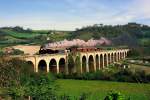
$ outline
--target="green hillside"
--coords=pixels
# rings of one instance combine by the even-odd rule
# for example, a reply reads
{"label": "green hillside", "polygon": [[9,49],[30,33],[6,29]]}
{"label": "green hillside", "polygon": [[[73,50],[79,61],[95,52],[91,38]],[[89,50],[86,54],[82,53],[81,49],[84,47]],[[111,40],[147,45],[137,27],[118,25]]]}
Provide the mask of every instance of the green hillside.
{"label": "green hillside", "polygon": [[125,25],[113,25],[115,26],[109,25],[97,24],[95,25],[84,27],[73,32],[71,32],[69,37],[70,39],[77,38],[85,40],[92,39],[90,38],[99,39],[101,37],[105,37],[111,40],[112,40],[112,46],[125,45],[130,47],[128,48],[132,48],[138,50],[141,54],[150,55],[149,48],[150,50],[150,26],[134,23],[129,23]]}
{"label": "green hillside", "polygon": [[92,38],[95,39],[99,39],[102,37],[104,37],[109,39],[112,41],[112,45],[111,46],[125,45],[138,50],[138,52],[146,53],[144,54],[146,55],[150,55],[149,48],[150,50],[150,28],[149,26],[135,23],[129,23],[125,25],[113,25],[115,26],[109,25],[97,24],[95,25],[84,27],[75,31],[61,31],[43,30],[38,30],[24,29],[21,27],[15,26],[17,27],[6,27],[0,28],[0,47],[12,45],[21,44],[38,44],[42,45],[42,44],[51,42],[60,41],[65,39],[69,39],[69,40],[77,38],[80,39],[87,40]]}
{"label": "green hillside", "polygon": [[[66,31],[55,31],[55,33],[53,34],[50,33],[53,31],[45,30],[36,30],[26,29],[26,30],[21,27],[17,27],[19,26],[15,27],[8,27],[0,28],[0,47],[12,45],[21,44],[41,44],[41,45],[48,42],[52,42],[63,40],[67,37],[68,32]],[[50,40],[48,41],[47,40],[48,36]]]}
{"label": "green hillside", "polygon": [[[135,23],[129,23],[125,25],[114,25],[116,26],[108,25],[98,24],[90,26],[84,27],[80,29],[78,29],[75,31],[71,33],[70,38],[77,38],[84,39],[84,40],[92,38],[97,39],[99,39],[101,37],[106,37],[111,39],[115,39],[119,37],[121,37],[127,35],[127,36],[132,38],[135,39],[150,39],[150,28],[149,26]],[[146,41],[144,42],[148,42],[150,41]]]}

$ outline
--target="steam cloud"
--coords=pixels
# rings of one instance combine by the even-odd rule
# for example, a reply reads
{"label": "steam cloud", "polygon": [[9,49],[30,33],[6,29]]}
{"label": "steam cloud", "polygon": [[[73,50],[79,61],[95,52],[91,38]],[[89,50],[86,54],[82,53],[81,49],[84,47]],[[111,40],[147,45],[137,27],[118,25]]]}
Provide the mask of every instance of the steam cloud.
{"label": "steam cloud", "polygon": [[91,39],[86,42],[86,41],[79,39],[74,39],[71,41],[66,40],[66,39],[62,41],[51,43],[45,44],[45,46],[43,47],[48,48],[66,48],[74,46],[85,47],[93,47],[97,45],[110,45],[111,43],[111,41],[103,37],[102,37],[98,40]]}

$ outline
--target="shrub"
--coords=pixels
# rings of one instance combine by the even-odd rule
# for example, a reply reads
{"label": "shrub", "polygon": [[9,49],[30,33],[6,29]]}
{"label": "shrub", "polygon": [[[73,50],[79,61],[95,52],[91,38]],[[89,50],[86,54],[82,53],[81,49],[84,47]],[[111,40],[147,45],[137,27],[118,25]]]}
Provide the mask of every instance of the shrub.
{"label": "shrub", "polygon": [[110,91],[107,96],[106,96],[104,100],[125,100],[124,96],[119,92],[114,91]]}
{"label": "shrub", "polygon": [[139,82],[140,83],[147,83],[148,81],[145,71],[136,71],[134,77],[135,81]]}
{"label": "shrub", "polygon": [[123,69],[125,70],[120,70],[120,71],[114,74],[114,76],[116,81],[127,82],[134,82],[133,77],[133,72],[128,69]]}
{"label": "shrub", "polygon": [[80,74],[76,73],[70,74],[69,75],[61,74],[56,75],[57,78],[68,79],[72,79],[87,80],[103,80],[112,81],[127,82],[141,82],[146,83],[150,82],[150,75],[146,75],[145,72],[146,71],[139,71],[133,72],[129,69],[120,69],[114,70],[108,69],[110,70],[106,69],[108,70],[101,70],[94,72],[88,72]]}

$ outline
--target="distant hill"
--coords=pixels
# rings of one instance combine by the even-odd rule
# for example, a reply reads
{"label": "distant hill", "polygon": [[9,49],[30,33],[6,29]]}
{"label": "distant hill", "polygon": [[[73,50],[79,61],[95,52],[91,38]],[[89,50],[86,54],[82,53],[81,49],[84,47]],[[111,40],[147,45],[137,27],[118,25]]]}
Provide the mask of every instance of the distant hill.
{"label": "distant hill", "polygon": [[[125,25],[113,25],[115,26],[109,25],[97,24],[90,26],[84,27],[75,31],[63,31],[45,30],[39,30],[23,29],[23,28],[18,26],[14,27],[6,27],[0,28],[0,47],[9,46],[9,45],[26,44],[35,44],[42,45],[46,43],[49,43],[58,41],[62,41],[65,39],[71,40],[74,39],[81,39],[87,41],[93,38],[93,39],[97,40],[103,37],[109,40],[111,40],[112,44],[111,46],[126,45],[130,47],[131,48],[140,48],[139,51],[141,51],[145,53],[150,55],[149,48],[150,50],[150,26],[146,25],[139,24],[135,23],[129,23]],[[141,49],[142,47],[142,51]]]}
{"label": "distant hill", "polygon": [[65,35],[68,35],[66,34],[70,32],[66,31],[59,31],[43,30],[38,30],[24,29],[21,27],[17,26],[15,27],[4,27],[0,28],[0,47],[3,46],[15,45],[20,44],[39,44],[41,45],[48,42],[53,42],[63,40],[68,36]]}
{"label": "distant hill", "polygon": [[108,25],[98,24],[91,26],[84,27],[80,29],[75,30],[77,31],[72,32],[69,38],[71,39],[73,38],[77,38],[85,40],[92,39],[90,38],[99,39],[101,37],[105,37],[111,40],[112,40],[113,44],[116,45],[120,45],[137,46],[150,46],[150,28],[149,26],[135,23],[129,23],[125,25],[114,25],[116,26]]}

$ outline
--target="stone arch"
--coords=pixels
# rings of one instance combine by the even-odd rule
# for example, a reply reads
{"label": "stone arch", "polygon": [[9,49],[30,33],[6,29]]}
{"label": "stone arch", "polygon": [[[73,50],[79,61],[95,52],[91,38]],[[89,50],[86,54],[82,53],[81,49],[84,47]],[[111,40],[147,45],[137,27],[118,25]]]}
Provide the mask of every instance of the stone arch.
{"label": "stone arch", "polygon": [[104,54],[104,66],[107,67],[107,54]]}
{"label": "stone arch", "polygon": [[99,55],[97,53],[96,58],[96,70],[99,70]]}
{"label": "stone arch", "polygon": [[49,65],[49,71],[53,73],[57,73],[57,63],[55,59],[51,59]]}
{"label": "stone arch", "polygon": [[89,72],[94,72],[94,57],[91,55],[90,55],[88,60],[89,68]]}
{"label": "stone arch", "polygon": [[34,72],[35,68],[34,63],[31,61],[27,61],[28,66],[30,67],[30,71],[33,72]]}
{"label": "stone arch", "polygon": [[118,58],[117,53],[114,53],[114,62],[117,62]]}
{"label": "stone arch", "polygon": [[126,52],[124,52],[124,56],[126,59]]}
{"label": "stone arch", "polygon": [[66,63],[64,58],[61,58],[59,61],[59,72],[61,73],[65,73],[66,70],[65,67],[66,64],[64,63]]}
{"label": "stone arch", "polygon": [[114,61],[114,53],[111,53],[111,63],[115,62]]}
{"label": "stone arch", "polygon": [[128,51],[125,52],[125,57],[129,56],[128,55]]}
{"label": "stone arch", "polygon": [[75,73],[76,71],[75,65],[75,61],[72,55],[68,55],[68,70],[69,74]]}
{"label": "stone arch", "polygon": [[123,53],[121,51],[120,53],[120,59],[124,58],[123,57]]}
{"label": "stone arch", "polygon": [[111,62],[111,56],[109,52],[108,54],[108,64],[112,63]]}
{"label": "stone arch", "polygon": [[100,68],[103,68],[103,56],[104,55],[100,54]]}
{"label": "stone arch", "polygon": [[126,51],[124,53],[126,58]]}
{"label": "stone arch", "polygon": [[124,59],[124,52],[122,52],[122,59]]}
{"label": "stone arch", "polygon": [[119,60],[121,60],[121,52],[119,52]]}
{"label": "stone arch", "polygon": [[45,60],[40,60],[38,64],[38,71],[41,72],[47,72],[47,64]]}
{"label": "stone arch", "polygon": [[119,57],[117,57],[119,62],[120,58],[120,54],[119,51],[117,56]]}
{"label": "stone arch", "polygon": [[82,59],[82,71],[83,73],[86,72],[86,63],[87,61],[86,56],[83,56]]}

